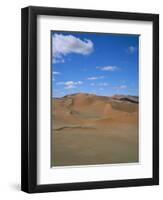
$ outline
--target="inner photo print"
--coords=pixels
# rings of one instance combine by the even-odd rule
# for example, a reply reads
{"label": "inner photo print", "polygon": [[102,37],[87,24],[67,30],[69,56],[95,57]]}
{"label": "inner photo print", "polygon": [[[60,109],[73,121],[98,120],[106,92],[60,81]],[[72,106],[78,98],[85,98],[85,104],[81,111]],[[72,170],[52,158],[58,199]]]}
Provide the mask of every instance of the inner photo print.
{"label": "inner photo print", "polygon": [[79,32],[57,31],[51,31],[51,163],[52,167],[61,166],[70,166],[93,165],[110,164],[133,163],[139,162],[139,70],[139,35],[104,33],[89,33]]}

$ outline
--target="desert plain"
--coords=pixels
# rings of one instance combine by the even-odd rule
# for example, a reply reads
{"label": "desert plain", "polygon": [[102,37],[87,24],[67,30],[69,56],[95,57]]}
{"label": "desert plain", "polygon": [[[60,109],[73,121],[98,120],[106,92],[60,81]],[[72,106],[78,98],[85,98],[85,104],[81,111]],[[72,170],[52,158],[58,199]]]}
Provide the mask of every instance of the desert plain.
{"label": "desert plain", "polygon": [[73,166],[88,165],[109,164],[132,163],[139,162],[139,133],[138,114],[139,102],[138,97],[125,95],[117,95],[109,97],[83,93],[78,93],[76,94],[69,95],[59,98],[52,98],[52,125],[51,148],[51,162],[52,166]]}

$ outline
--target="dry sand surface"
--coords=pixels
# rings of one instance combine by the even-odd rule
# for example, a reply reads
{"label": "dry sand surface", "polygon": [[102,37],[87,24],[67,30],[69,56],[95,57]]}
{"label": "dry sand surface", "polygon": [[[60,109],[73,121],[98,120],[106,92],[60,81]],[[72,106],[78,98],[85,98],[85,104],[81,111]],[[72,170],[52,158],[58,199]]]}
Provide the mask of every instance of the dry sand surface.
{"label": "dry sand surface", "polygon": [[103,97],[90,94],[84,94],[80,93],[59,98],[52,98],[52,166],[62,166],[83,165],[102,164],[125,163],[129,163],[138,162],[138,100],[136,97],[126,96]]}

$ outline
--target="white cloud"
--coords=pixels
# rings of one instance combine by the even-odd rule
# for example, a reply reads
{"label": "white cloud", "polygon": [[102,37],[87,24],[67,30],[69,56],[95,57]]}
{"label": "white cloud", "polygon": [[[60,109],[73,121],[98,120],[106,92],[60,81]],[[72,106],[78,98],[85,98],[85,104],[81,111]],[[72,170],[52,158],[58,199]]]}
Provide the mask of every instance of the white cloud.
{"label": "white cloud", "polygon": [[74,85],[68,85],[64,88],[67,89],[72,89],[77,87]]}
{"label": "white cloud", "polygon": [[114,71],[118,69],[118,67],[114,66],[104,66],[102,67],[96,67],[96,69],[99,69],[103,71]]}
{"label": "white cloud", "polygon": [[64,83],[66,86],[73,85],[75,85],[73,81],[68,81]]}
{"label": "white cloud", "polygon": [[122,85],[118,87],[121,89],[126,89],[128,87],[126,85]]}
{"label": "white cloud", "polygon": [[60,62],[64,62],[63,56],[65,56],[71,53],[74,53],[83,55],[87,55],[91,53],[92,53],[93,49],[93,43],[91,40],[87,39],[82,40],[72,35],[54,34],[52,38],[52,49],[53,63]]}
{"label": "white cloud", "polygon": [[105,77],[103,76],[99,76],[97,77],[89,77],[86,79],[91,81],[94,80],[103,79]]}
{"label": "white cloud", "polygon": [[128,53],[133,54],[136,50],[137,48],[133,46],[129,46],[127,50],[128,50]]}
{"label": "white cloud", "polygon": [[108,86],[108,83],[100,83],[97,85],[102,86]]}
{"label": "white cloud", "polygon": [[96,84],[94,83],[89,84],[92,86],[105,86],[103,87],[110,85],[107,83],[98,83]]}
{"label": "white cloud", "polygon": [[114,87],[114,89],[118,89],[116,90],[123,89],[127,89],[127,85],[122,85]]}
{"label": "white cloud", "polygon": [[71,85],[80,85],[84,83],[81,81],[73,82],[75,81],[68,81],[64,83],[66,86]]}
{"label": "white cloud", "polygon": [[80,85],[84,83],[81,81],[76,82]]}
{"label": "white cloud", "polygon": [[56,57],[52,56],[52,61],[53,65],[55,63],[64,63],[65,61],[63,58],[58,56],[59,57]]}
{"label": "white cloud", "polygon": [[62,73],[55,71],[53,71],[53,75],[60,75]]}
{"label": "white cloud", "polygon": [[81,81],[75,81],[77,82],[73,81],[68,81],[66,82],[58,82],[55,84],[60,85],[64,85],[65,87],[65,89],[69,89],[76,88],[78,84],[79,85],[83,84],[83,82]]}

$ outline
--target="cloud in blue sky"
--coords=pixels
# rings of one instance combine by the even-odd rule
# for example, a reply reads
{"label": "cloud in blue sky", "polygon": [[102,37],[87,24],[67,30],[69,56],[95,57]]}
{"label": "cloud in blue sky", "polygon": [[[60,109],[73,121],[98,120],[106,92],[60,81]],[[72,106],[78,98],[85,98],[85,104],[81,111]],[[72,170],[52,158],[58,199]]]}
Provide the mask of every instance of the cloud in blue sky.
{"label": "cloud in blue sky", "polygon": [[55,71],[54,70],[52,74],[55,75],[60,75],[62,73]]}
{"label": "cloud in blue sky", "polygon": [[127,87],[127,85],[119,85],[121,86],[116,86],[112,88],[119,90],[128,88]]}
{"label": "cloud in blue sky", "polygon": [[96,85],[101,86],[105,86],[103,87],[110,85],[107,83],[99,83]]}
{"label": "cloud in blue sky", "polygon": [[120,68],[116,67],[117,66],[103,66],[101,67],[96,67],[96,69],[99,69],[103,71],[115,71]]}
{"label": "cloud in blue sky", "polygon": [[93,93],[98,95],[109,96],[117,94],[139,95],[138,83],[139,67],[139,36],[133,35],[102,34],[84,33],[70,32],[52,32],[52,95],[55,97],[59,97],[70,94],[83,92],[84,93]]}
{"label": "cloud in blue sky", "polygon": [[93,81],[94,80],[103,79],[105,77],[103,76],[95,76],[97,77],[93,76],[92,77],[88,77],[87,80]]}
{"label": "cloud in blue sky", "polygon": [[64,89],[70,89],[78,87],[77,86],[77,85],[81,85],[84,83],[81,81],[75,81],[77,82],[73,81],[67,81],[65,82],[57,82],[56,85],[64,85]]}
{"label": "cloud in blue sky", "polygon": [[128,52],[128,53],[132,54],[136,52],[135,51],[138,49],[134,46],[129,46],[127,50]]}
{"label": "cloud in blue sky", "polygon": [[105,87],[109,85],[110,84],[103,82],[105,83],[101,82],[103,83],[91,83],[90,86],[104,86]]}
{"label": "cloud in blue sky", "polygon": [[68,35],[58,34],[56,33],[52,35],[52,49],[53,63],[59,63],[59,62],[63,63],[65,62],[64,57],[65,56],[72,53],[84,55],[87,55],[93,52],[94,48],[93,42],[91,40],[87,39],[82,40],[79,38],[72,35]]}

